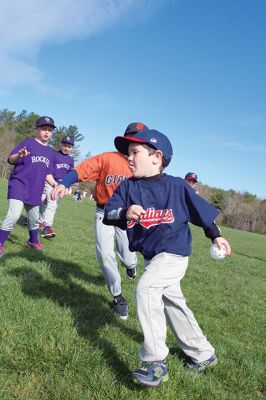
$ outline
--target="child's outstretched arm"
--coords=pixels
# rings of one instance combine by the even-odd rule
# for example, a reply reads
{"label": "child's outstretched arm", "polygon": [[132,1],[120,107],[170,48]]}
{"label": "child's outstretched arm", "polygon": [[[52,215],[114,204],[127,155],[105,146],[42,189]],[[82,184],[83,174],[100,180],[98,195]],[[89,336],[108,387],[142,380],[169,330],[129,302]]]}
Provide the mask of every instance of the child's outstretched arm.
{"label": "child's outstretched arm", "polygon": [[61,183],[56,186],[51,193],[51,199],[54,200],[61,198],[66,194],[66,189],[68,188],[74,183],[78,182],[78,175],[76,171],[74,170],[73,170],[67,174],[63,179]]}
{"label": "child's outstretched arm", "polygon": [[18,152],[18,153],[12,155],[8,158],[8,162],[11,164],[15,165],[18,160],[19,159],[25,157],[31,153],[27,150],[27,148],[25,147],[21,149]]}

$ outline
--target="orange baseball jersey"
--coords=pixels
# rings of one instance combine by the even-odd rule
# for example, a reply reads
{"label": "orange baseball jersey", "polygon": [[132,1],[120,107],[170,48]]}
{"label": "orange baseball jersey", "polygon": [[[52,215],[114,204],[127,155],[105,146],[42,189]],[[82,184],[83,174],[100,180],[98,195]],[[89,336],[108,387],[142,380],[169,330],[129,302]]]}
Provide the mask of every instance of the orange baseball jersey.
{"label": "orange baseball jersey", "polygon": [[114,191],[123,180],[133,175],[128,165],[128,161],[125,156],[118,152],[106,152],[99,155],[94,156],[84,161],[74,168],[78,175],[79,182],[83,182],[96,181],[96,186],[93,192],[93,197],[98,204],[104,206],[112,195]]}

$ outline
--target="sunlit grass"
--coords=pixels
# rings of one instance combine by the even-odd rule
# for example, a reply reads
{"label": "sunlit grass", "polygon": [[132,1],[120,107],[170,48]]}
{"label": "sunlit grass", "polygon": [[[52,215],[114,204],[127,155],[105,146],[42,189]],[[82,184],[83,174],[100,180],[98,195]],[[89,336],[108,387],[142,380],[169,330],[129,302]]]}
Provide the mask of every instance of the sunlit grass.
{"label": "sunlit grass", "polygon": [[[170,330],[168,337],[170,352],[168,363],[170,377],[169,381],[157,389],[138,388],[132,385],[128,378],[131,369],[139,366],[138,353],[142,337],[136,314],[134,291],[135,282],[131,282],[125,278],[125,272],[122,266],[123,292],[130,304],[130,317],[126,322],[113,317],[111,305],[112,299],[105,285],[96,259],[93,229],[95,204],[88,199],[78,204],[70,197],[63,200],[58,209],[55,222],[56,238],[49,240],[41,239],[45,250],[40,254],[24,248],[24,244],[27,239],[27,230],[20,223],[14,228],[5,248],[5,254],[0,260],[0,316],[0,399],[76,399],[173,399],[184,400],[243,399],[252,400],[265,398],[265,293],[266,237],[226,228],[221,229],[232,245],[234,254],[222,261],[213,261],[209,255],[210,242],[199,228],[193,227],[193,250],[188,271],[182,285],[188,304],[194,312],[204,332],[215,348],[219,362],[217,367],[202,377],[196,377],[184,368],[184,358]],[[0,186],[0,220],[7,211],[6,191],[6,181],[2,180]],[[139,256],[139,276],[143,268],[142,260]]]}

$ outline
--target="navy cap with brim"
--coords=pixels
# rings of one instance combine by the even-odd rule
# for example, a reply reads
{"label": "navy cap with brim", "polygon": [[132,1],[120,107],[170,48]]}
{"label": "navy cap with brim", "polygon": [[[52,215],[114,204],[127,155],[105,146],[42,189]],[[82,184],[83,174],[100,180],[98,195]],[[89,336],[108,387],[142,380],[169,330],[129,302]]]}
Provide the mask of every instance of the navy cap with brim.
{"label": "navy cap with brim", "polygon": [[50,126],[54,129],[57,127],[54,125],[54,121],[51,117],[45,116],[41,116],[43,117],[39,117],[36,122],[36,128],[43,126]]}
{"label": "navy cap with brim", "polygon": [[193,181],[197,182],[197,174],[193,172],[188,172],[185,177],[184,179],[187,180],[195,180]]}
{"label": "navy cap with brim", "polygon": [[69,144],[73,146],[74,146],[74,138],[71,136],[64,136],[61,141],[61,143]]}
{"label": "navy cap with brim", "polygon": [[151,147],[162,152],[164,160],[164,165],[167,166],[170,162],[172,158],[173,152],[172,146],[168,138],[162,133],[155,130],[144,129],[141,130],[133,136],[129,137],[125,136],[119,136],[115,138],[114,143],[116,148],[119,152],[123,154],[128,155],[128,148],[130,143],[135,143],[146,144]]}

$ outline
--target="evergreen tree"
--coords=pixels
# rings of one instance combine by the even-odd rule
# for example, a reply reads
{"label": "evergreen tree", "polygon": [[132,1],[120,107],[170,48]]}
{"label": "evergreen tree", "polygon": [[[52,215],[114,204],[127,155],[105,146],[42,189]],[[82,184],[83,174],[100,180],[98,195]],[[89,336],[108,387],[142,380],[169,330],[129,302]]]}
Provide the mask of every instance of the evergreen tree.
{"label": "evergreen tree", "polygon": [[0,110],[0,129],[3,128],[6,130],[9,130],[14,128],[15,122],[16,121],[15,116],[16,113],[13,111],[8,111],[8,109],[2,109],[4,110]]}
{"label": "evergreen tree", "polygon": [[49,144],[56,150],[60,149],[59,148],[59,144],[64,136],[68,135],[69,136],[73,137],[76,147],[76,143],[82,141],[84,138],[84,136],[78,132],[78,127],[75,125],[70,125],[68,128],[64,126],[56,128],[49,142]]}
{"label": "evergreen tree", "polygon": [[55,150],[59,150],[59,145],[61,141],[64,136],[69,136],[73,137],[75,144],[71,152],[71,156],[73,157],[75,161],[78,161],[80,157],[80,153],[79,146],[76,144],[84,139],[84,136],[80,133],[78,131],[78,129],[76,125],[71,125],[67,128],[63,126],[56,128],[49,142],[49,143]]}
{"label": "evergreen tree", "polygon": [[18,143],[27,138],[31,138],[36,136],[35,128],[36,122],[36,121],[39,117],[39,115],[35,113],[32,112],[28,114],[26,110],[23,110],[16,118],[15,124],[16,138],[16,142]]}

